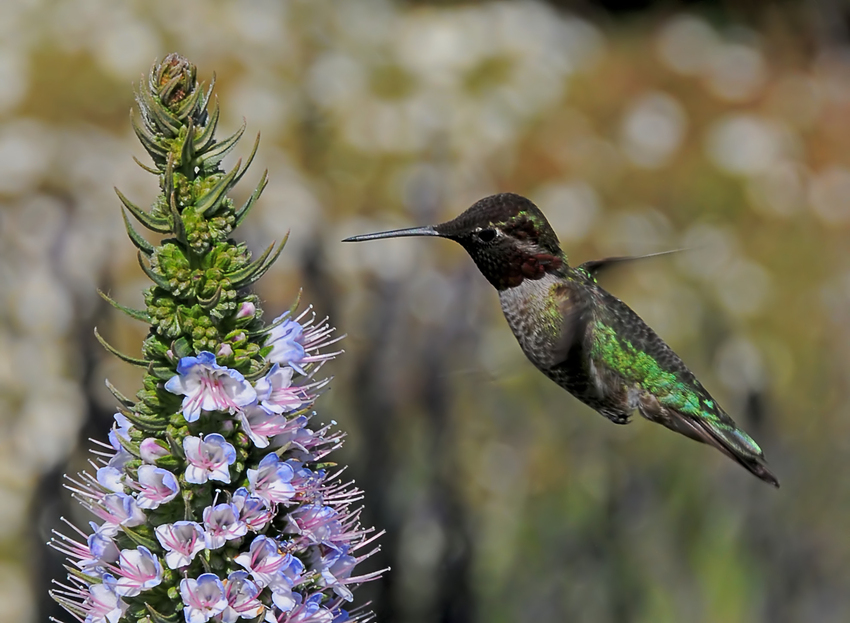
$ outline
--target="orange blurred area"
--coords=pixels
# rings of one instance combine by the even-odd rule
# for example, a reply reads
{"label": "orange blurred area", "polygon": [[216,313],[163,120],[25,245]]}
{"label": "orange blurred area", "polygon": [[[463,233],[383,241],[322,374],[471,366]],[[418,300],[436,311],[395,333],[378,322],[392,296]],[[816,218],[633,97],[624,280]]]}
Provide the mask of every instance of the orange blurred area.
{"label": "orange blurred area", "polygon": [[[298,292],[344,334],[346,354],[333,363],[334,388],[317,403],[319,421],[336,420],[349,435],[341,459],[366,493],[364,523],[388,530],[376,566],[393,566],[384,580],[365,587],[381,622],[841,622],[850,620],[850,397],[850,50],[817,10],[792,3],[759,3],[744,15],[699,5],[687,12],[664,7],[616,15],[588,4],[575,12],[538,1],[473,3],[293,2],[30,0],[0,5],[0,567],[0,621],[31,621],[58,614],[46,600],[47,583],[63,575],[60,558],[43,545],[63,514],[84,526],[88,518],[71,505],[60,474],[84,468],[91,438],[105,439],[115,406],[104,379],[133,396],[142,376],[103,351],[91,333],[95,324],[113,345],[135,357],[147,328],[122,317],[97,296],[98,287],[126,306],[140,306],[146,282],[126,237],[114,185],[138,205],[150,205],[158,182],[132,161],[145,156],[128,123],[134,88],[154,60],[176,50],[196,64],[204,81],[216,75],[222,138],[247,122],[247,137],[225,165],[250,154],[252,135],[263,135],[255,163],[233,200],[243,202],[266,167],[271,183],[246,224],[234,234],[256,253],[292,230],[283,257],[258,285],[268,319],[287,309]],[[684,248],[688,251],[613,270],[603,284],[637,311],[679,354],[731,415],[758,440],[783,487],[775,492],[719,454],[637,418],[629,427],[612,426],[545,378],[526,361],[500,314],[496,295],[461,249],[444,240],[402,239],[343,246],[347,235],[447,221],[484,195],[506,190],[528,196],[546,213],[571,261]]]}

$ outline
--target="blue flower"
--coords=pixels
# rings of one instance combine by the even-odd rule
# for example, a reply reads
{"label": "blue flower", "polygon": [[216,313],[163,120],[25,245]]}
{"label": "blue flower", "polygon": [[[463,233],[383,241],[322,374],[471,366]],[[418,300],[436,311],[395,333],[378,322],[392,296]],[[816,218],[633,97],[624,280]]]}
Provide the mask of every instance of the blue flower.
{"label": "blue flower", "polygon": [[314,593],[301,602],[285,619],[279,619],[279,621],[286,620],[286,623],[332,623],[335,615],[329,610],[321,606],[323,595],[320,593]]}
{"label": "blue flower", "polygon": [[302,320],[311,312],[312,307],[308,307],[303,313],[293,320],[288,318],[289,311],[275,319],[275,323],[280,322],[270,331],[266,342],[266,346],[272,345],[272,350],[266,359],[274,363],[278,363],[283,366],[288,365],[301,374],[308,375],[303,366],[310,363],[320,363],[332,359],[342,351],[321,354],[321,349],[333,344],[345,336],[331,337],[335,329],[329,325],[327,317],[317,323],[315,312],[306,321]]}
{"label": "blue flower", "polygon": [[271,412],[277,414],[294,411],[314,398],[308,395],[304,388],[292,385],[293,367],[287,367],[281,368],[279,364],[275,363],[266,376],[258,380],[255,384],[255,389],[262,406]]}
{"label": "blue flower", "polygon": [[[303,327],[296,320],[286,319],[270,331],[266,345],[271,345],[272,349],[267,360],[284,365],[289,365],[301,374],[306,374],[299,364],[305,359],[306,353],[302,342],[304,331]],[[289,315],[288,311],[274,320],[275,323]]]}
{"label": "blue flower", "polygon": [[120,552],[119,561],[120,569],[118,573],[119,577],[115,586],[115,592],[121,597],[132,597],[157,586],[162,582],[162,568],[158,559],[150,550],[143,546],[139,546],[135,549],[125,549]]}
{"label": "blue flower", "polygon": [[86,619],[87,622],[96,623],[113,623],[121,618],[129,606],[119,596],[115,591],[115,585],[114,581],[104,583],[94,584],[89,587],[89,594],[86,602],[91,603],[91,608]]}
{"label": "blue flower", "polygon": [[223,436],[217,433],[213,433],[202,437],[188,436],[183,439],[183,447],[188,465],[185,472],[186,481],[195,484],[202,484],[210,480],[214,480],[226,483],[230,482],[229,466],[236,461],[236,452],[234,446],[225,440]]}
{"label": "blue flower", "polygon": [[240,538],[247,533],[248,528],[244,521],[239,517],[239,511],[235,504],[222,503],[214,506],[206,507],[203,512],[203,523],[205,531],[205,545],[207,549],[213,550],[224,546],[226,541]]}
{"label": "blue flower", "polygon": [[238,618],[253,619],[262,615],[266,607],[258,600],[261,588],[249,579],[246,571],[233,571],[224,582],[225,593],[228,605],[220,615],[223,623],[234,623]]}
{"label": "blue flower", "polygon": [[109,442],[115,450],[119,452],[123,450],[123,444],[130,441],[130,433],[133,428],[132,424],[122,413],[115,413],[114,417],[117,427],[113,426],[108,435]]}
{"label": "blue flower", "polygon": [[166,382],[165,389],[172,393],[185,396],[181,409],[187,422],[193,422],[198,420],[202,411],[227,411],[231,414],[256,401],[256,392],[253,387],[238,371],[216,364],[215,354],[204,350],[196,357],[183,357],[176,368],[178,373]]}
{"label": "blue flower", "polygon": [[133,487],[138,489],[137,504],[141,509],[154,509],[176,497],[179,492],[179,486],[174,475],[167,470],[146,464],[139,467],[138,472],[138,483],[133,483]]}
{"label": "blue flower", "polygon": [[187,623],[205,623],[211,618],[222,613],[229,606],[225,594],[225,589],[221,581],[214,573],[204,573],[196,579],[188,578],[182,579],[180,583],[180,593],[184,603],[184,615]]}
{"label": "blue flower", "polygon": [[240,518],[244,521],[250,530],[256,532],[260,531],[272,520],[274,513],[269,503],[265,500],[261,498],[250,494],[246,487],[240,487],[234,493],[232,497],[232,502],[238,509]]}
{"label": "blue flower", "polygon": [[204,531],[197,522],[189,521],[178,521],[172,524],[161,524],[155,528],[155,534],[157,539],[166,552],[165,560],[168,568],[175,569],[189,565],[197,553],[205,548]]}
{"label": "blue flower", "polygon": [[261,460],[257,469],[247,469],[249,488],[254,495],[263,499],[270,503],[286,503],[297,493],[291,482],[295,474],[291,466],[284,462],[274,453],[270,453]]}

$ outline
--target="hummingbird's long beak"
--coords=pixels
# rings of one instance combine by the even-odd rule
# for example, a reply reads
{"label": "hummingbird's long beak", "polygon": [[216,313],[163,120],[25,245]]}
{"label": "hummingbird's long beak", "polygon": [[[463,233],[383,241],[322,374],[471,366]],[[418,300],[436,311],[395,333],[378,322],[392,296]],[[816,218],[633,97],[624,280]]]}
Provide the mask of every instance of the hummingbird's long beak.
{"label": "hummingbird's long beak", "polygon": [[435,236],[439,237],[442,235],[432,226],[418,227],[394,230],[382,232],[354,236],[346,238],[341,242],[356,242],[380,239],[389,238],[421,236]]}

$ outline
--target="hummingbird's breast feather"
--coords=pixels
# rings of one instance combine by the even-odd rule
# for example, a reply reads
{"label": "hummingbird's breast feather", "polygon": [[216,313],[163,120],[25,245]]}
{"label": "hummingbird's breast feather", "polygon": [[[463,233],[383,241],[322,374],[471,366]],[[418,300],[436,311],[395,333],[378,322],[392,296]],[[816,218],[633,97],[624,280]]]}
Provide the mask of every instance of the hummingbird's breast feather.
{"label": "hummingbird's breast feather", "polygon": [[570,288],[565,283],[564,278],[555,274],[548,274],[537,280],[524,280],[519,286],[499,291],[501,307],[505,317],[526,356],[540,369],[548,368],[558,363],[562,356],[559,352],[559,344],[565,321],[564,310],[570,296]]}
{"label": "hummingbird's breast feather", "polygon": [[641,395],[650,394],[665,406],[696,415],[703,410],[702,400],[713,402],[681,360],[632,309],[592,281],[577,274],[550,274],[539,280],[527,280],[518,286],[499,292],[504,314],[524,353],[538,368],[581,400],[615,421],[624,422],[638,406]]}

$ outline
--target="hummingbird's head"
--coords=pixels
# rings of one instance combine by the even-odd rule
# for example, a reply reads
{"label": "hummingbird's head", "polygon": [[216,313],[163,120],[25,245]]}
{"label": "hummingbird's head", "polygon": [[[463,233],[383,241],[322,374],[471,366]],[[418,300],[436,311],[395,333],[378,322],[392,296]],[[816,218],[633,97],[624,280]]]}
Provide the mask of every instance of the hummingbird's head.
{"label": "hummingbird's head", "polygon": [[527,198],[511,193],[502,193],[482,198],[454,219],[438,225],[390,231],[351,237],[343,241],[360,241],[403,236],[438,236],[456,241],[466,249],[483,275],[499,290],[515,287],[527,279],[540,279],[546,274],[560,269],[567,261],[560,248],[558,239],[542,212]]}

